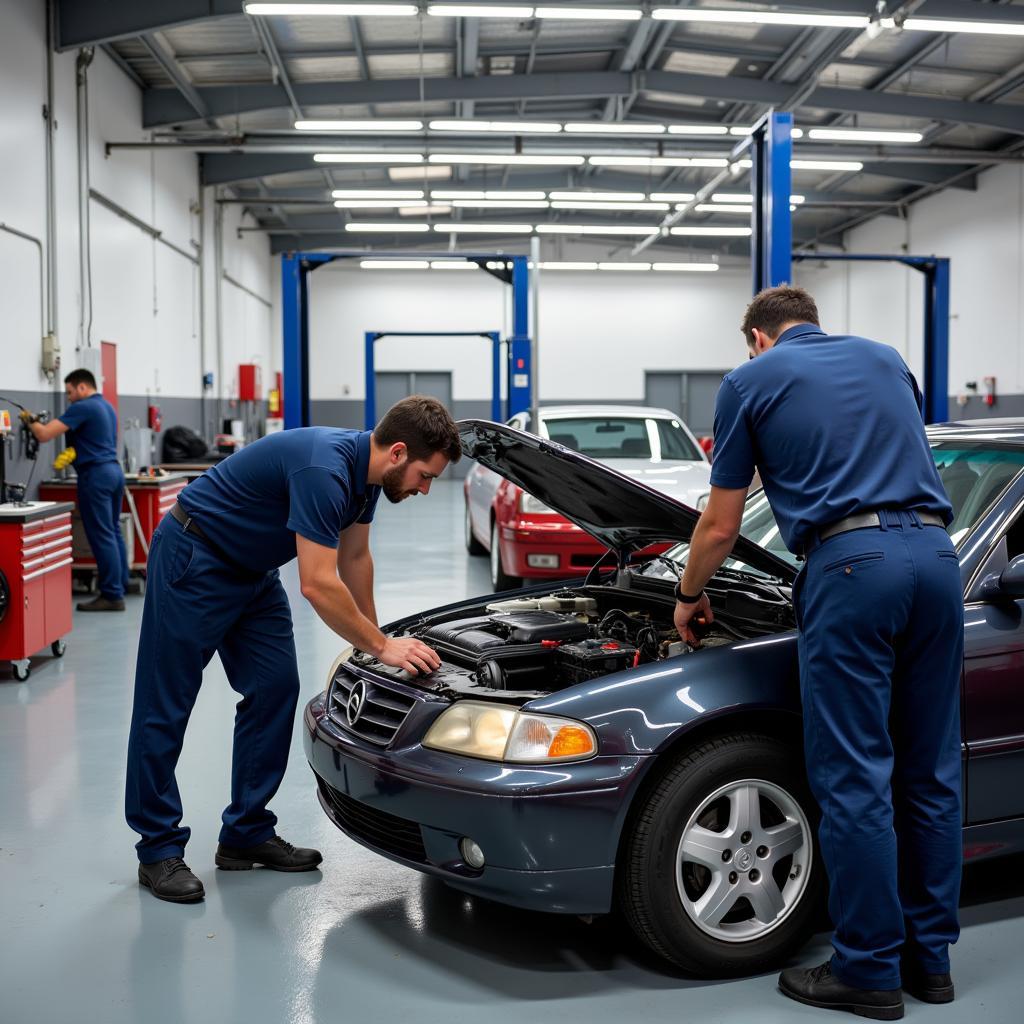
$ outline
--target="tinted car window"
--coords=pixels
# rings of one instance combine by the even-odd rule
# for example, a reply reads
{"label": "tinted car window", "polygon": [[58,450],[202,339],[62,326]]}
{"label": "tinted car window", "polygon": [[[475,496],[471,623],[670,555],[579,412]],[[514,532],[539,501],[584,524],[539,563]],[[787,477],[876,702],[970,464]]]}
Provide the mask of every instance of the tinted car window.
{"label": "tinted car window", "polygon": [[614,459],[618,458],[641,459],[695,460],[702,458],[678,421],[635,417],[587,417],[558,418],[545,421],[549,439],[595,459]]}

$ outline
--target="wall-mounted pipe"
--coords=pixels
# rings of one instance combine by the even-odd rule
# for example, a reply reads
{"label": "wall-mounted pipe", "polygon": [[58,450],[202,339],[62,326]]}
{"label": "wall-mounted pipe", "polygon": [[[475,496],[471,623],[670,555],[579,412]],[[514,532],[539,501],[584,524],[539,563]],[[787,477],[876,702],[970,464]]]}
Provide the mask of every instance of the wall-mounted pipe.
{"label": "wall-mounted pipe", "polygon": [[88,69],[94,57],[93,47],[79,49],[76,61],[76,101],[79,208],[79,260],[80,310],[77,345],[82,348],[91,346],[92,306],[91,257],[89,205],[89,127],[88,90]]}
{"label": "wall-mounted pipe", "polygon": [[46,333],[46,297],[44,259],[44,248],[42,240],[32,235],[15,228],[8,224],[0,221],[0,230],[11,235],[18,237],[35,245],[38,250],[39,270],[40,306],[40,340]]}
{"label": "wall-mounted pipe", "polygon": [[184,249],[165,238],[161,230],[139,218],[103,194],[94,189],[89,189],[89,198],[90,198],[176,253],[182,256],[194,264],[200,264],[199,256]]}

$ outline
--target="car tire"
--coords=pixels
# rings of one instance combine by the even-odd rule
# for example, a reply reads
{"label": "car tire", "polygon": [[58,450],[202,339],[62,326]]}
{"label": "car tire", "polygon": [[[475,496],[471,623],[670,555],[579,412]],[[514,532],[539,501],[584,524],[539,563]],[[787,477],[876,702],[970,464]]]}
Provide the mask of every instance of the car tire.
{"label": "car tire", "polygon": [[768,735],[738,733],[709,740],[679,756],[634,810],[622,842],[617,881],[617,906],[636,936],[655,953],[689,974],[706,978],[742,976],[763,972],[784,961],[804,943],[812,931],[825,889],[825,875],[816,840],[817,812],[799,756],[794,756],[792,745]]}
{"label": "car tire", "polygon": [[492,588],[494,592],[499,592],[517,588],[521,586],[520,578],[509,575],[505,572],[501,556],[499,537],[499,527],[497,521],[492,521],[491,530],[490,564]]}
{"label": "car tire", "polygon": [[472,530],[471,515],[468,499],[465,503],[464,525],[465,535],[465,544],[467,552],[472,556],[479,556],[487,554],[487,549],[476,537]]}

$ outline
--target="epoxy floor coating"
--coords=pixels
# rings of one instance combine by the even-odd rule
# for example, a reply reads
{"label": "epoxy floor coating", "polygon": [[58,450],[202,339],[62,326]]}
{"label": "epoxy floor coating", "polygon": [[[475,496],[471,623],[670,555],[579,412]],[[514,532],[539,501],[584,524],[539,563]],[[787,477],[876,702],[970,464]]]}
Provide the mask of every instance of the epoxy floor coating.
{"label": "epoxy floor coating", "polygon": [[[281,834],[295,843],[320,847],[326,857],[322,873],[218,872],[212,864],[221,811],[228,798],[234,695],[216,658],[211,664],[189,728],[179,769],[186,821],[194,830],[186,858],[206,884],[206,902],[182,907],[158,901],[137,885],[133,835],[122,820],[124,766],[141,598],[131,598],[125,615],[77,615],[64,660],[38,658],[29,681],[20,685],[0,666],[0,1016],[2,1024],[241,1022],[275,1024],[372,1020],[387,1022],[657,1021],[776,1022],[820,1018],[826,1014],[778,996],[774,974],[731,982],[701,982],[679,978],[633,946],[612,924],[518,911],[467,897],[367,851],[337,832],[321,812],[301,747],[298,719],[289,771],[274,804]],[[377,602],[382,621],[488,590],[486,559],[467,557],[462,541],[462,488],[453,480],[396,507],[382,503],[372,532],[377,571]],[[1024,946],[1024,861],[979,865],[966,877],[962,938],[953,955],[958,1001],[947,1007],[928,1007],[907,998],[907,1018],[940,1022],[1021,1021],[1020,949]],[[300,597],[294,564],[283,572],[292,602],[305,702],[321,687],[341,644]],[[799,960],[817,964],[827,955],[827,937],[819,934]]]}

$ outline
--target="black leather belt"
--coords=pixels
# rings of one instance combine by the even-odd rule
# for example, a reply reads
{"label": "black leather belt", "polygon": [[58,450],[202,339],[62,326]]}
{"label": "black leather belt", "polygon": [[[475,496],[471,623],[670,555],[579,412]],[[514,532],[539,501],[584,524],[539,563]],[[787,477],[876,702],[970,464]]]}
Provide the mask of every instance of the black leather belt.
{"label": "black leather belt", "polygon": [[[848,516],[818,531],[819,539],[823,541],[840,534],[854,530],[881,526],[880,514],[876,512],[867,512]],[[945,523],[939,515],[925,511],[916,511],[914,512],[924,525],[944,527]]]}
{"label": "black leather belt", "polygon": [[177,501],[168,514],[184,527],[182,532],[191,533],[207,541],[208,539],[205,534],[191,515]]}

